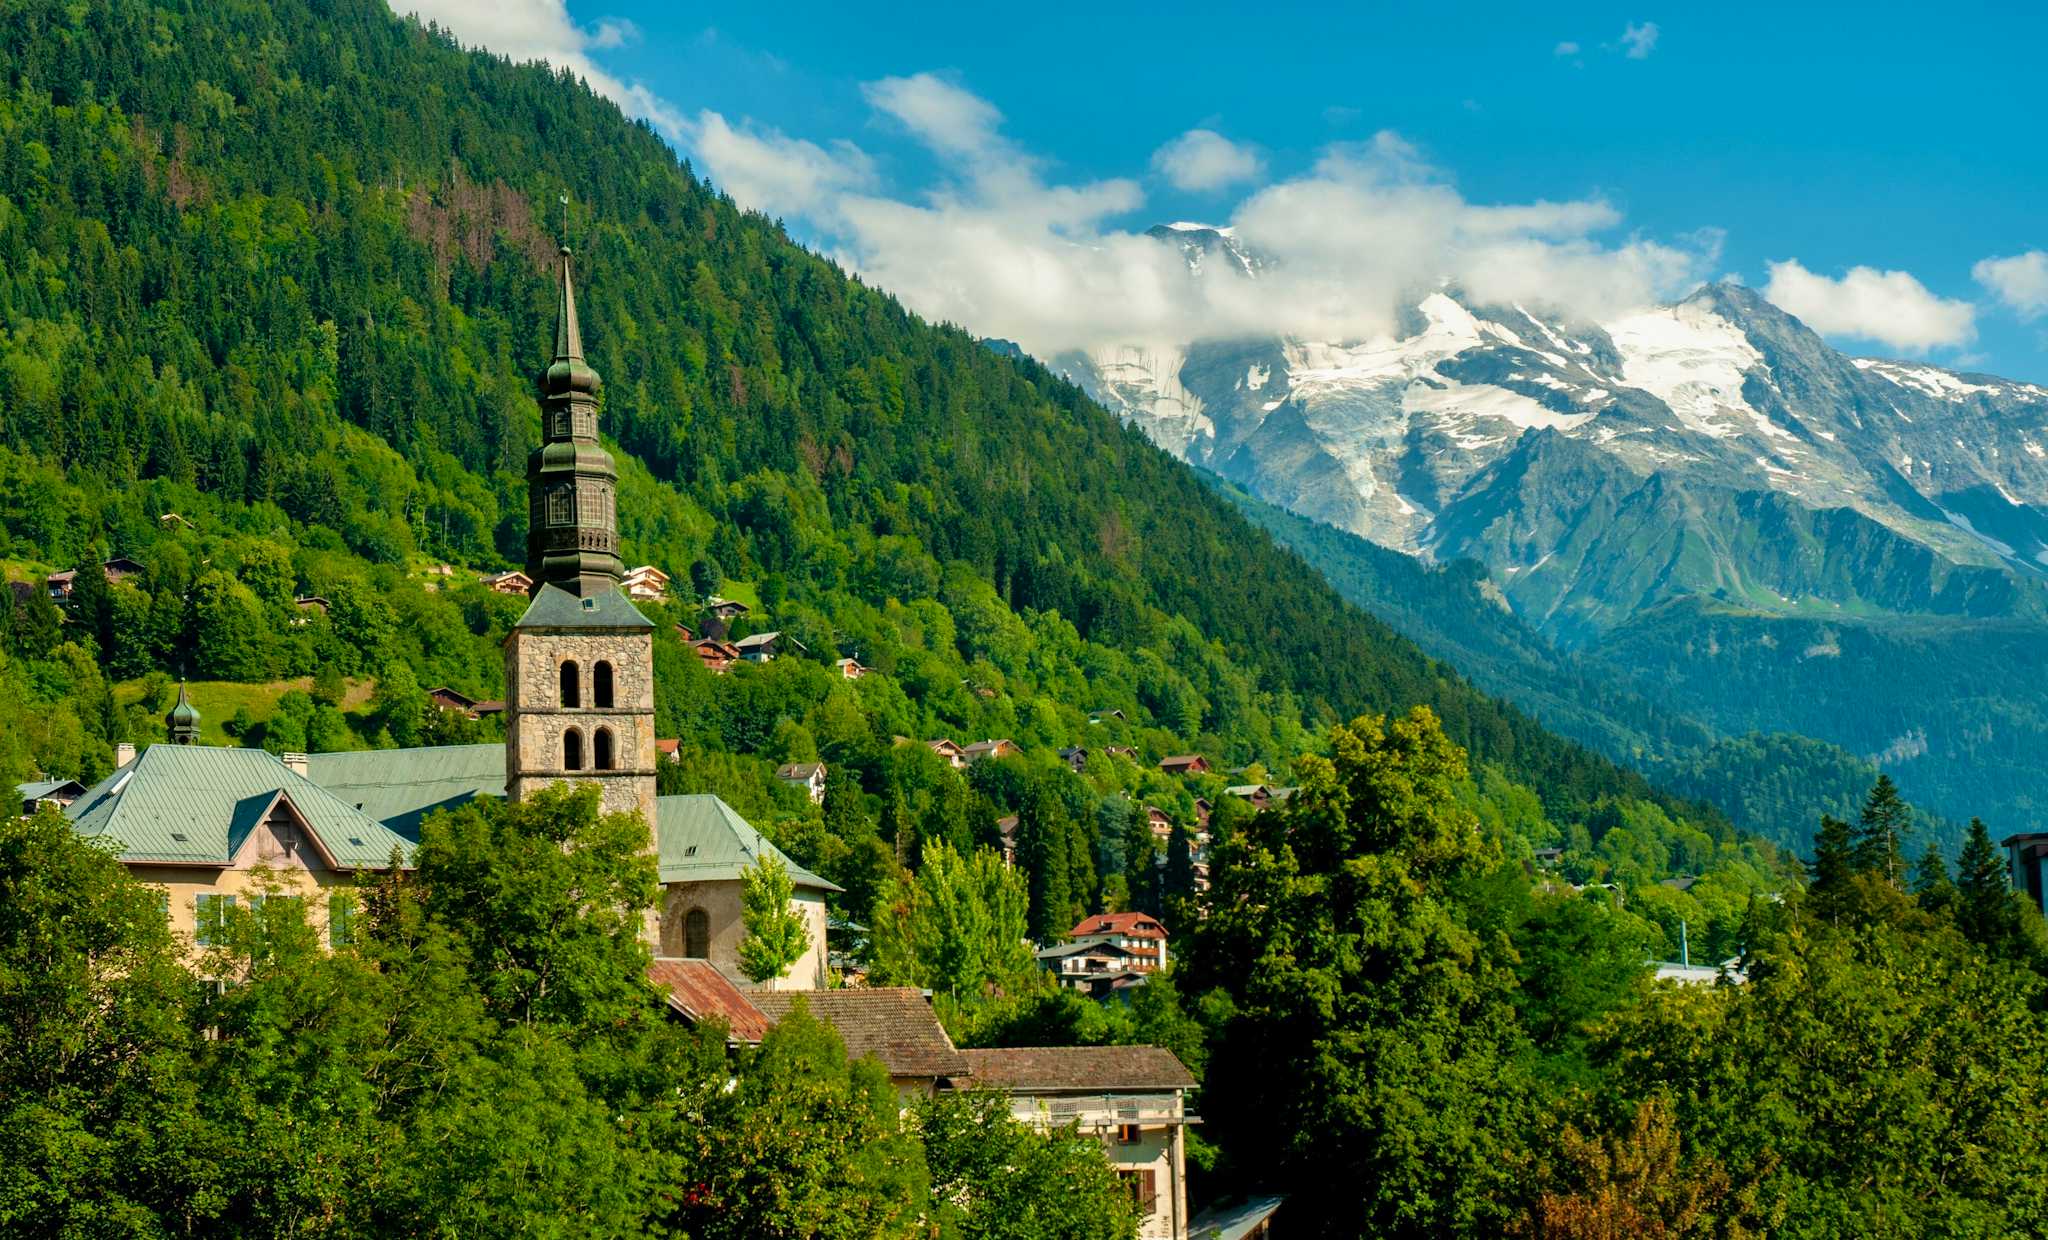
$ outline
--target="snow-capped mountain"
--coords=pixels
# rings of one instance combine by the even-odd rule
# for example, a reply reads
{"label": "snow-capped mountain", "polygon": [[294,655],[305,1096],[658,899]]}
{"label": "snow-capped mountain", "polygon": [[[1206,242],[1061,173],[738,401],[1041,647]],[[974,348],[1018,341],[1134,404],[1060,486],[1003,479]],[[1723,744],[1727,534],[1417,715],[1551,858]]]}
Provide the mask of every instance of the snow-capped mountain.
{"label": "snow-capped mountain", "polygon": [[[1682,302],[1598,324],[1569,323],[1524,306],[1479,305],[1448,286],[1422,295],[1397,333],[1358,342],[1287,339],[1140,343],[1061,357],[1054,363],[1168,450],[1238,482],[1265,499],[1424,558],[1480,560],[1518,613],[1565,643],[1584,642],[1669,598],[1699,594],[1778,614],[2048,615],[2048,388],[1901,361],[1847,357],[1747,288],[1710,284]],[[1205,278],[1259,279],[1266,264],[1228,231],[1181,224],[1151,230]]]}

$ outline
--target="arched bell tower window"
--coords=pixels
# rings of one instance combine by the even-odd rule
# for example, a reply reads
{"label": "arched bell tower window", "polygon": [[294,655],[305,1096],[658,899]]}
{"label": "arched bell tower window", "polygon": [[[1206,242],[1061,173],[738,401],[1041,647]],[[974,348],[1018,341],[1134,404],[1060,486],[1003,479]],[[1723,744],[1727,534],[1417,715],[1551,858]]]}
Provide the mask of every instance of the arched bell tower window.
{"label": "arched bell tower window", "polygon": [[567,660],[560,665],[560,705],[564,708],[576,708],[580,706],[580,676],[578,664],[572,660]]}
{"label": "arched bell tower window", "polygon": [[691,908],[684,918],[685,937],[684,954],[686,958],[707,959],[709,952],[709,920],[707,912],[701,908]]}
{"label": "arched bell tower window", "polygon": [[577,771],[584,769],[584,739],[582,733],[577,728],[569,728],[563,735],[564,770]]}
{"label": "arched bell tower window", "polygon": [[610,728],[598,728],[594,734],[594,768],[600,770],[611,770],[615,768],[615,760],[613,734]]}
{"label": "arched bell tower window", "polygon": [[614,676],[612,664],[608,661],[598,661],[593,668],[593,706],[600,708],[611,708],[614,704]]}

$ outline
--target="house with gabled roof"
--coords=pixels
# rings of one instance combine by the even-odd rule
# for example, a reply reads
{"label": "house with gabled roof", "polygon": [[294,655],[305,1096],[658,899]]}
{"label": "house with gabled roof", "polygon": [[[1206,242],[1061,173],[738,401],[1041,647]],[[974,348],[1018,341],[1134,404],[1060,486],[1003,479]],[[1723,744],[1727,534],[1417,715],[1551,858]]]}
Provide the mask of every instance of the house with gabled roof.
{"label": "house with gabled roof", "polygon": [[86,790],[78,781],[69,779],[31,781],[17,785],[17,795],[21,802],[23,816],[31,815],[45,805],[61,809],[71,804]]}
{"label": "house with gabled roof", "polygon": [[[79,836],[108,843],[122,862],[142,880],[162,888],[171,927],[205,946],[221,928],[226,910],[265,894],[288,894],[307,901],[308,921],[345,937],[359,873],[407,865],[414,842],[310,779],[302,766],[262,750],[160,744],[152,746],[83,793],[64,812]],[[261,871],[279,891],[267,893]]]}
{"label": "house with gabled roof", "polygon": [[742,659],[752,662],[763,663],[771,661],[790,650],[807,653],[809,649],[792,636],[778,631],[770,631],[746,636],[731,643]]}
{"label": "house with gabled roof", "polygon": [[515,596],[528,596],[533,592],[534,582],[525,572],[517,570],[510,570],[486,576],[481,580],[487,589],[494,593]]}
{"label": "house with gabled roof", "polygon": [[982,760],[991,758],[998,759],[1017,756],[1022,753],[1021,748],[1009,739],[990,739],[971,743],[960,748],[964,764],[969,765]]}
{"label": "house with gabled roof", "polygon": [[1014,1119],[1044,1130],[1072,1128],[1100,1140],[1105,1156],[1137,1207],[1140,1240],[1190,1240],[1186,1192],[1186,1127],[1201,1121],[1187,1112],[1186,1097],[1198,1082],[1170,1051],[1153,1046],[971,1048],[960,1053],[968,1072],[950,1083],[952,1088],[995,1092],[1006,1099]]}
{"label": "house with gabled roof", "polygon": [[1161,760],[1159,767],[1164,773],[1181,775],[1206,774],[1212,770],[1211,765],[1205,757],[1199,754],[1171,755]]}
{"label": "house with gabled roof", "polygon": [[783,764],[777,769],[776,776],[779,781],[802,788],[813,804],[822,805],[825,798],[827,778],[827,767],[821,762]]}
{"label": "house with gabled roof", "polygon": [[968,764],[963,748],[948,737],[924,742],[933,752],[941,757],[951,766],[956,769],[963,768]]}
{"label": "house with gabled roof", "polygon": [[1168,963],[1168,932],[1158,919],[1141,912],[1128,911],[1097,914],[1084,919],[1069,932],[1069,939],[1074,941],[1102,937],[1134,953],[1134,967],[1146,971],[1164,969]]}

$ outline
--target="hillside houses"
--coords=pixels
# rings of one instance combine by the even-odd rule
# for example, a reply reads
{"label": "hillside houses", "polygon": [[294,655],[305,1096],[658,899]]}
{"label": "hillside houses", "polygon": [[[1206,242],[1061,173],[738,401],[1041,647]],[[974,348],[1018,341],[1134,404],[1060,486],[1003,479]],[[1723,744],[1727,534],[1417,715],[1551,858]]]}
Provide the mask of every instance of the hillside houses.
{"label": "hillside houses", "polygon": [[1211,773],[1212,767],[1205,757],[1199,754],[1170,755],[1159,762],[1159,769],[1167,774],[1176,775],[1198,775]]}
{"label": "hillside houses", "polygon": [[778,631],[770,631],[739,638],[731,643],[741,659],[757,663],[769,662],[787,652],[808,653],[808,648],[791,636]]}
{"label": "hillside houses", "polygon": [[[117,584],[142,575],[147,571],[144,565],[126,556],[119,556],[103,561],[101,567],[109,584]],[[50,574],[45,581],[45,586],[51,598],[61,601],[69,599],[76,581],[78,569],[72,569]]]}

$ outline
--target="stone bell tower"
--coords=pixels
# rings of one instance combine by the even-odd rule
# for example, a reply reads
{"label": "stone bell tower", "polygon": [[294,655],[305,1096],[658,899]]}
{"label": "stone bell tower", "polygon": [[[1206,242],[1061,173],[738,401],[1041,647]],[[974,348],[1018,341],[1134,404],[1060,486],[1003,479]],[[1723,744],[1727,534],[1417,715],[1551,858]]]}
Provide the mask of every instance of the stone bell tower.
{"label": "stone bell tower", "polygon": [[542,442],[528,462],[530,520],[526,571],[536,584],[529,606],[505,641],[507,795],[516,802],[535,789],[564,781],[599,785],[605,811],[639,811],[653,833],[656,825],[652,625],[623,594],[615,516],[616,470],[597,437],[599,376],[584,360],[571,274],[570,250],[562,248],[555,355],[542,380]]}

